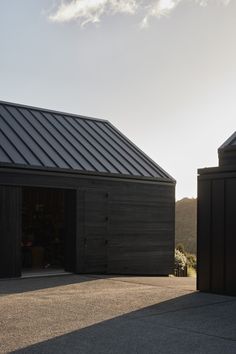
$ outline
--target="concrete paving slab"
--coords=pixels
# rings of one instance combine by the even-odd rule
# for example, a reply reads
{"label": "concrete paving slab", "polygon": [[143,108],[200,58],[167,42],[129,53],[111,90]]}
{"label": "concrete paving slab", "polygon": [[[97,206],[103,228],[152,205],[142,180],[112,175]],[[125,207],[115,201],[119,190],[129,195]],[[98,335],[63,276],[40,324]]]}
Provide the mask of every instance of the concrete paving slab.
{"label": "concrete paving slab", "polygon": [[[230,300],[226,300],[222,296],[222,302],[215,302],[203,304],[200,307],[194,304],[192,308],[184,308],[173,311],[171,310],[161,313],[153,313],[149,316],[145,314],[142,320],[149,323],[160,323],[164,326],[168,327],[169,326],[183,330],[188,330],[188,332],[193,332],[210,336],[232,340],[236,342],[236,322],[235,318],[236,314],[236,303],[235,299],[231,301]],[[192,301],[194,301],[195,297],[191,297]]]}
{"label": "concrete paving slab", "polygon": [[[194,282],[188,278],[127,277],[114,277],[82,276],[72,275],[67,277],[42,279],[17,280],[0,282],[0,341],[0,353],[104,353],[179,353],[193,353],[236,354],[235,326],[236,322],[235,315],[236,298],[198,293],[194,289]],[[183,283],[181,288],[181,278]]]}
{"label": "concrete paving slab", "polygon": [[143,354],[153,353],[164,354],[184,354],[188,353],[195,354],[216,354],[220,353],[235,354],[236,347],[236,343],[222,338],[212,337],[197,333],[189,333],[184,330],[172,327],[166,327],[156,323],[145,323],[137,320],[133,321],[124,319],[118,319],[109,321],[61,336],[52,339],[15,352],[19,354],[35,353],[39,354],[46,353],[73,353],[126,354],[138,353]]}

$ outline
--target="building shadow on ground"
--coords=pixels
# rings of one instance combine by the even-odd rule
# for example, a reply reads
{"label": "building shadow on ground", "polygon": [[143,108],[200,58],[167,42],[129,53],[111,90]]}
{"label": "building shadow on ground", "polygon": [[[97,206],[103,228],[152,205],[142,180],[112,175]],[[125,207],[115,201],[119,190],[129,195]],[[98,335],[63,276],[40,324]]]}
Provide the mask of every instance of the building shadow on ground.
{"label": "building shadow on ground", "polygon": [[0,280],[0,297],[6,295],[15,294],[33,291],[40,290],[62,286],[63,286],[96,280],[95,276],[80,275],[74,274],[69,275],[54,276],[44,277],[38,277],[26,278],[12,279]]}
{"label": "building shadow on ground", "polygon": [[195,292],[166,301],[101,322],[92,325],[72,332],[63,334],[45,341],[41,342],[13,352],[17,354],[39,353],[41,354],[45,353],[92,354],[130,354],[134,353],[147,354],[151,353],[164,354],[198,354],[202,353],[215,354],[221,353],[236,354],[236,298]]}

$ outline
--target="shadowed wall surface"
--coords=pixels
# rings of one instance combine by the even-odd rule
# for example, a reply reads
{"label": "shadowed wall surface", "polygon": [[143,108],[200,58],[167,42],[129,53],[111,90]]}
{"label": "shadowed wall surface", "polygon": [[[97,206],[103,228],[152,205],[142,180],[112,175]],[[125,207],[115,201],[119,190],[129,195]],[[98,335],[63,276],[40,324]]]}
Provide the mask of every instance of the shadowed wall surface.
{"label": "shadowed wall surface", "polygon": [[236,132],[218,149],[219,157],[219,167],[200,169],[198,179],[198,254],[198,289],[202,291],[231,295],[236,295],[236,264],[235,260],[236,238],[236,213],[235,209],[236,195]]}

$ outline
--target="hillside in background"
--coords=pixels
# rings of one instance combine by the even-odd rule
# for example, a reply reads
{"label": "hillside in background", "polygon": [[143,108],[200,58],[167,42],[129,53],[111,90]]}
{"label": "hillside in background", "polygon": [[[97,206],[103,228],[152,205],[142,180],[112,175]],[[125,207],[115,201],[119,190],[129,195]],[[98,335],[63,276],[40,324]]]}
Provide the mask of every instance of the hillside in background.
{"label": "hillside in background", "polygon": [[176,224],[175,229],[176,233],[175,240],[175,244],[178,245],[179,243],[183,244],[185,251],[196,254],[196,235],[197,213],[197,199],[191,198],[185,198],[176,202]]}

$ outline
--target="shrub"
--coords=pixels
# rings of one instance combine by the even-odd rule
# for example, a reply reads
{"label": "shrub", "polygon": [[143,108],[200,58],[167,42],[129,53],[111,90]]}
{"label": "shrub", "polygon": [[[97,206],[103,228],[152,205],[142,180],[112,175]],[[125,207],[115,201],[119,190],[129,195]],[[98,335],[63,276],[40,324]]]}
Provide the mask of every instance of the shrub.
{"label": "shrub", "polygon": [[187,266],[192,268],[196,270],[197,262],[196,255],[188,253],[186,254],[187,262]]}
{"label": "shrub", "polygon": [[175,250],[175,267],[176,269],[180,269],[184,270],[185,266],[186,268],[187,262],[187,258],[184,253],[183,254],[180,250],[176,249]]}
{"label": "shrub", "polygon": [[182,253],[185,254],[186,253],[185,250],[184,245],[181,243],[179,243],[178,245],[177,243],[176,250],[178,250]]}

